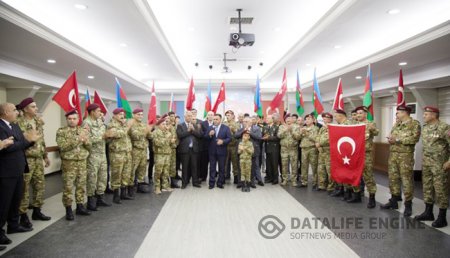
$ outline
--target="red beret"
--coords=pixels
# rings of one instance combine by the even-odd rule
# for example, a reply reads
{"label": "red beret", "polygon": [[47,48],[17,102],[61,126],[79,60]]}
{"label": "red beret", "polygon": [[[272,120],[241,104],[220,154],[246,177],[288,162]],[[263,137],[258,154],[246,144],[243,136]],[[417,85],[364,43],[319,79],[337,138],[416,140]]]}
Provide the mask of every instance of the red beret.
{"label": "red beret", "polygon": [[367,113],[368,113],[368,108],[364,106],[360,106],[356,108],[355,111],[357,111],[361,110]]}
{"label": "red beret", "polygon": [[431,106],[427,106],[424,108],[424,112],[432,112],[437,113],[439,114],[440,112],[438,108]]}
{"label": "red beret", "polygon": [[411,113],[411,108],[406,106],[398,106],[396,110],[399,111],[405,111],[409,113]]}
{"label": "red beret", "polygon": [[160,119],[156,122],[156,125],[160,125],[162,123],[167,119],[165,117]]}
{"label": "red beret", "polygon": [[325,117],[328,118],[333,119],[333,115],[328,112],[324,112],[323,114],[322,112],[322,117],[325,118]]}
{"label": "red beret", "polygon": [[284,116],[284,120],[287,120],[285,119],[292,116],[290,115],[292,114],[288,113]]}
{"label": "red beret", "polygon": [[88,105],[87,110],[89,112],[96,110],[98,107],[99,109],[99,105],[95,103],[91,103],[93,104]]}
{"label": "red beret", "polygon": [[78,114],[77,110],[75,109],[73,109],[65,113],[65,117],[67,117],[74,114]]}
{"label": "red beret", "polygon": [[116,115],[122,112],[124,112],[126,111],[122,108],[117,108],[113,110],[113,114]]}
{"label": "red beret", "polygon": [[340,109],[335,109],[334,112],[340,114],[346,115],[346,112],[344,110]]}
{"label": "red beret", "polygon": [[136,108],[133,110],[133,114],[139,113],[144,111],[143,110],[142,108]]}
{"label": "red beret", "polygon": [[36,101],[32,100],[34,99],[30,97],[28,98],[26,98],[19,103],[16,107],[19,109],[23,109],[30,104]]}
{"label": "red beret", "polygon": [[169,116],[167,113],[163,115],[162,114],[161,119],[164,119]]}

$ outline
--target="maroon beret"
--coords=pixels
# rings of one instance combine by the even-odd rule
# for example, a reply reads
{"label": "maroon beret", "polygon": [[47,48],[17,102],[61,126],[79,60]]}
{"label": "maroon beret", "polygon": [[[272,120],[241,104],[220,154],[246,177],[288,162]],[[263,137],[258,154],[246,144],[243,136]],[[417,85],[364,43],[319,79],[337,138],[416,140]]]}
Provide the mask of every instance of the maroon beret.
{"label": "maroon beret", "polygon": [[335,113],[346,115],[346,112],[344,110],[340,109],[335,109],[335,111],[334,109]]}
{"label": "maroon beret", "polygon": [[368,113],[368,108],[364,106],[360,106],[356,108],[355,111],[357,111],[361,110],[367,113]]}
{"label": "maroon beret", "polygon": [[432,112],[437,113],[439,114],[440,112],[438,108],[431,106],[427,106],[424,108],[424,112]]}
{"label": "maroon beret", "polygon": [[333,119],[333,115],[328,112],[324,112],[323,114],[322,112],[322,117],[324,118],[328,118]]}
{"label": "maroon beret", "polygon": [[161,119],[164,119],[168,117],[169,115],[167,113],[163,115],[162,114]]}
{"label": "maroon beret", "polygon": [[122,108],[117,108],[113,110],[113,114],[116,115],[122,112],[124,112],[126,111]]}
{"label": "maroon beret", "polygon": [[285,119],[292,116],[290,115],[292,114],[288,113],[284,116],[284,120],[287,120]]}
{"label": "maroon beret", "polygon": [[411,113],[411,108],[407,106],[398,106],[396,110],[399,111],[405,111],[409,113]]}
{"label": "maroon beret", "polygon": [[139,113],[144,111],[143,110],[142,108],[136,108],[133,110],[133,114]]}
{"label": "maroon beret", "polygon": [[36,101],[32,100],[34,99],[30,97],[28,98],[26,98],[19,103],[16,107],[16,108],[21,109],[23,109],[30,104]]}
{"label": "maroon beret", "polygon": [[89,112],[96,110],[98,107],[99,109],[99,105],[95,103],[91,103],[93,104],[88,105],[87,110]]}
{"label": "maroon beret", "polygon": [[156,122],[156,125],[160,125],[162,123],[167,119],[165,117],[160,119]]}
{"label": "maroon beret", "polygon": [[65,117],[67,117],[73,114],[78,114],[77,110],[75,109],[73,109],[65,113]]}

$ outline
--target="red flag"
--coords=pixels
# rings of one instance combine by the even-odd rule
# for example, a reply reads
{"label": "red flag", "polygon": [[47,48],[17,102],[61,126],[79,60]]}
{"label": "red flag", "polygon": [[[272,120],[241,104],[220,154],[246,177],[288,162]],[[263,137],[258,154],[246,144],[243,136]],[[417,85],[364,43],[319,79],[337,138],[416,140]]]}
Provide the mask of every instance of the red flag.
{"label": "red flag", "polygon": [[103,114],[106,114],[108,110],[106,106],[99,95],[95,89],[94,94],[94,103],[98,105],[99,105],[100,108]]}
{"label": "red flag", "polygon": [[335,110],[339,109],[344,110],[343,92],[341,79],[340,77],[338,83],[335,97],[333,106],[333,110]]}
{"label": "red flag", "polygon": [[79,116],[79,126],[82,122],[81,111],[78,88],[76,77],[76,72],[74,71],[69,77],[63,85],[58,91],[52,99],[53,100],[60,105],[61,108],[66,112],[74,109],[78,112]]}
{"label": "red flag", "polygon": [[406,105],[404,95],[404,91],[403,78],[402,69],[400,69],[399,82],[397,98],[397,107],[401,106],[404,107]]}
{"label": "red flag", "polygon": [[363,124],[359,125],[332,125],[328,124],[330,147],[330,157],[331,175],[332,179],[338,183],[349,184],[355,186],[359,186],[365,162],[365,129],[366,125]]}
{"label": "red flag", "polygon": [[148,114],[148,124],[154,124],[157,122],[156,119],[156,98],[154,86],[154,82],[153,81],[151,97],[150,102]]}
{"label": "red flag", "polygon": [[187,98],[186,103],[186,109],[190,111],[193,107],[193,103],[195,100],[195,92],[193,78],[191,77],[189,89]]}
{"label": "red flag", "polygon": [[212,110],[215,114],[216,113],[218,108],[219,104],[225,101],[225,86],[224,82],[222,82],[220,90],[216,100],[214,106]]}
{"label": "red flag", "polygon": [[279,91],[274,97],[271,103],[270,104],[270,108],[271,110],[275,110],[280,104],[282,101],[285,94],[287,90],[286,70],[286,68],[285,67],[284,71],[282,83],[281,87]]}

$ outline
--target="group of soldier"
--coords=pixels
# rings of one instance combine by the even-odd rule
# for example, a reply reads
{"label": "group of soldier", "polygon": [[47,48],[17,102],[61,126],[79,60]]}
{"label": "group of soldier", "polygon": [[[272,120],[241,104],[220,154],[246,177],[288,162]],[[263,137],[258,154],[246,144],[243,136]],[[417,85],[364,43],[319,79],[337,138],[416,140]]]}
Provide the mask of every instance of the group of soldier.
{"label": "group of soldier", "polygon": [[[361,106],[352,111],[350,120],[344,110],[334,110],[332,114],[327,112],[322,114],[323,124],[318,123],[313,113],[300,118],[295,114],[285,114],[283,124],[279,113],[266,116],[265,120],[255,115],[238,114],[237,121],[233,111],[228,110],[222,125],[230,129],[231,139],[226,146],[224,180],[230,179],[232,170],[235,184],[245,192],[268,183],[286,186],[307,187],[310,167],[312,171],[312,190],[317,191],[327,191],[331,197],[340,197],[348,203],[361,203],[365,186],[369,194],[367,209],[376,207],[375,195],[377,190],[373,170],[373,139],[380,133],[375,124],[367,119],[368,108]],[[105,200],[105,191],[112,190],[114,204],[121,204],[122,200],[133,200],[136,192],[149,193],[151,184],[156,195],[181,187],[176,183],[179,179],[177,149],[180,139],[177,129],[179,121],[173,112],[158,117],[155,125],[149,125],[143,121],[143,111],[140,107],[133,110],[133,118],[126,120],[124,108],[114,109],[111,121],[106,126],[103,112],[97,104],[90,104],[87,108],[87,116],[80,125],[80,116],[75,109],[66,113],[67,126],[57,129],[56,140],[60,152],[63,183],[63,204],[66,210],[66,220],[74,220],[72,205],[75,190],[76,215],[89,215],[100,206],[107,207],[112,205]],[[448,178],[446,170],[450,167],[449,157],[450,127],[439,119],[439,109],[427,106],[424,110],[424,124],[422,129],[419,122],[411,118],[409,107],[397,107],[397,119],[388,138],[390,146],[389,169],[389,186],[392,196],[382,209],[398,209],[398,202],[402,200],[401,193],[405,194],[405,216],[412,216],[414,150],[421,136],[423,143],[423,165],[422,176],[424,200],[427,209],[415,218],[422,221],[434,220],[433,227],[447,227],[446,212],[448,205]],[[33,98],[27,98],[15,107],[22,111],[17,123],[24,133],[34,132],[40,138],[25,152],[29,172],[24,174],[22,199],[19,210],[21,226],[32,230],[32,225],[26,213],[30,205],[33,210],[32,220],[51,220],[41,211],[45,186],[44,167],[50,166],[43,135],[43,121],[37,114],[38,110]],[[331,178],[328,126],[334,120],[338,125],[365,124],[365,163],[360,186],[342,185]],[[181,188],[185,188],[192,175],[193,185],[198,188],[208,175],[208,142],[213,135],[211,127],[216,128],[213,120],[216,114],[208,112],[206,121],[198,120],[196,109],[185,112],[189,119],[186,129],[199,144],[195,155],[196,171],[185,169]],[[433,203],[439,205],[439,215],[435,221],[433,212]],[[150,160],[148,182],[145,181],[148,159]],[[29,186],[34,194],[29,205]],[[265,179],[261,177],[261,169],[266,173]],[[191,139],[188,150],[193,151]],[[0,147],[8,147],[3,140]]]}

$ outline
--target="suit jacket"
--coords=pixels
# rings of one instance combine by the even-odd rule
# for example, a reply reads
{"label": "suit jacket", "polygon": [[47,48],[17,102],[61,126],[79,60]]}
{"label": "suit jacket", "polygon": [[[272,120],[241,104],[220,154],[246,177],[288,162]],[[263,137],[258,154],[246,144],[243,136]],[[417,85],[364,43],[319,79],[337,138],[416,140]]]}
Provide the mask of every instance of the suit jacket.
{"label": "suit jacket", "polygon": [[[227,154],[227,145],[230,143],[231,139],[231,132],[228,126],[222,124],[221,123],[219,131],[217,133],[217,138],[215,133],[212,137],[208,134],[211,132],[209,131],[214,130],[214,126],[209,126],[204,135],[204,138],[208,140],[209,141],[208,150],[209,154],[212,155],[216,154],[220,156],[226,156]],[[217,145],[217,140],[220,140],[219,139],[223,140],[223,144],[221,145]]]}
{"label": "suit jacket", "polygon": [[271,125],[273,126],[266,125],[263,130],[263,136],[268,135],[269,136],[267,140],[265,140],[265,147],[266,153],[276,153],[280,151],[280,140],[277,136],[279,128],[279,126],[275,124]]}
{"label": "suit jacket", "polygon": [[189,132],[185,121],[177,126],[176,132],[180,142],[178,146],[178,149],[179,153],[184,154],[189,152],[190,150],[189,146],[191,139],[192,141],[192,150],[195,152],[199,152],[199,138],[202,138],[203,134],[202,135],[201,129],[198,129],[196,124],[193,124],[195,130]]}
{"label": "suit jacket", "polygon": [[[204,138],[200,140],[200,151],[208,151],[209,141],[208,139]],[[206,120],[201,122],[201,126],[202,134],[205,135],[210,127],[209,124],[210,123]]]}
{"label": "suit jacket", "polygon": [[20,128],[17,124],[11,124],[12,129],[2,120],[0,118],[0,140],[6,139],[12,136],[14,137],[14,144],[4,149],[0,150],[0,177],[17,177],[28,171],[28,167],[25,154],[25,149],[32,145],[32,144],[25,139],[23,134]]}
{"label": "suit jacket", "polygon": [[[260,155],[261,151],[261,139],[262,135],[261,130],[258,125],[252,125],[250,129],[250,140],[253,144],[254,150],[253,157],[258,156]],[[242,135],[245,129],[246,128],[241,128],[235,133],[235,137],[241,140],[242,140]]]}

